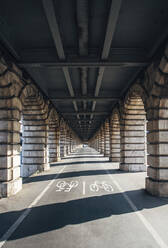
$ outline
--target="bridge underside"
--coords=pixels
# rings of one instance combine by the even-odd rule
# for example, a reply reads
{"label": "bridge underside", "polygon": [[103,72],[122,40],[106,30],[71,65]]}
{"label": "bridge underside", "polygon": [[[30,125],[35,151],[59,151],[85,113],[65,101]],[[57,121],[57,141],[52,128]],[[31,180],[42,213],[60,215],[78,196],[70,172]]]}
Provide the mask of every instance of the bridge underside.
{"label": "bridge underside", "polygon": [[149,193],[159,196],[168,196],[168,63],[167,30],[168,16],[168,0],[162,0],[123,0],[89,0],[43,0],[15,1],[5,0],[0,3],[0,143],[0,197],[6,197],[17,193],[22,187],[22,177],[28,177],[38,171],[46,171],[50,169],[50,164],[57,162],[84,144],[92,147],[113,162],[119,163],[120,170],[131,172],[142,172],[147,171],[146,188]]}

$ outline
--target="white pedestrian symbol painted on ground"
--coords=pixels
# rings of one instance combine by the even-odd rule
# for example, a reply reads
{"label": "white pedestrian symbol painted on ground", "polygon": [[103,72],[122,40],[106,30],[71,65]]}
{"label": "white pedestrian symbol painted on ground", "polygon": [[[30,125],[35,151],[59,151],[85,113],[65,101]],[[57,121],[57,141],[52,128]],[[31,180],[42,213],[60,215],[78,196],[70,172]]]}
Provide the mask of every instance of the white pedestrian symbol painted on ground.
{"label": "white pedestrian symbol painted on ground", "polygon": [[108,185],[105,181],[101,182],[95,181],[94,183],[90,185],[90,190],[94,192],[97,192],[101,189],[105,190],[106,192],[110,192],[114,191],[113,187],[109,184]]}
{"label": "white pedestrian symbol painted on ground", "polygon": [[72,181],[68,183],[69,182],[62,181],[58,181],[56,185],[57,189],[55,190],[58,192],[62,191],[65,192],[70,192],[72,188],[76,188],[79,184],[78,181]]}

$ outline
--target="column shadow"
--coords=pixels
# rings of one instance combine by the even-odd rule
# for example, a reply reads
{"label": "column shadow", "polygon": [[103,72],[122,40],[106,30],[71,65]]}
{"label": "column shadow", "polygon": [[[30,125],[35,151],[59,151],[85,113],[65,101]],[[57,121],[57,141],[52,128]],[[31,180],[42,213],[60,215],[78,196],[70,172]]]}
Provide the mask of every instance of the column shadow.
{"label": "column shadow", "polygon": [[59,176],[58,180],[59,179],[63,179],[75,177],[88,176],[104,175],[113,174],[121,174],[125,173],[125,172],[114,169],[109,169],[108,171],[106,170],[90,170],[80,171],[64,172],[60,174],[56,174],[42,175],[35,176],[27,178],[25,181],[26,184],[34,182],[43,181],[53,180],[55,177]]}
{"label": "column shadow", "polygon": [[[103,218],[108,218],[114,215],[121,215],[134,212],[130,206],[124,198],[121,193],[115,193],[113,194],[104,195],[98,196],[94,196],[85,198],[77,199],[65,202],[51,204],[34,207],[30,213],[20,225],[18,228],[10,238],[10,240],[15,240],[43,233],[48,232],[62,228],[68,225],[73,225],[99,220]],[[150,209],[158,207],[163,205],[168,204],[168,199],[164,199],[150,196],[146,194],[144,190],[127,191],[126,194],[136,203],[137,211],[141,210],[145,208]],[[4,213],[0,215],[0,221],[2,228],[0,232],[1,236],[5,232],[5,228],[3,226],[3,222],[8,223],[9,220],[14,222],[23,211],[14,211],[10,212]]]}

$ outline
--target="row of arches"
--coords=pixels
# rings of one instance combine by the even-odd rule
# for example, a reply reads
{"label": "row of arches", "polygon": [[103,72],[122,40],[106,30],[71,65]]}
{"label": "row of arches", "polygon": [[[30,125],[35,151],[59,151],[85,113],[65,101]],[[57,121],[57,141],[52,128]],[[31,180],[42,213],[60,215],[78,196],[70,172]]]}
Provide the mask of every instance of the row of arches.
{"label": "row of arches", "polygon": [[[153,195],[162,196],[168,196],[168,117],[168,47],[166,47],[165,51],[161,58],[149,66],[141,77],[141,78],[136,81],[128,91],[124,98],[115,106],[110,117],[106,119],[99,129],[89,142],[90,145],[106,156],[108,156],[110,161],[115,162],[119,162],[119,166],[120,170],[129,171],[147,171],[146,184],[146,190]],[[109,133],[110,150],[109,155],[104,144],[107,133]],[[109,122],[109,128],[106,123]]]}
{"label": "row of arches", "polygon": [[44,97],[37,87],[32,82],[24,79],[21,71],[14,65],[9,64],[3,59],[1,59],[0,66],[0,197],[6,197],[17,193],[22,187],[22,177],[27,177],[38,171],[50,170],[50,163],[56,162],[71,152],[74,148],[80,144],[80,140],[69,127],[62,117],[60,117],[50,101],[44,98]]}

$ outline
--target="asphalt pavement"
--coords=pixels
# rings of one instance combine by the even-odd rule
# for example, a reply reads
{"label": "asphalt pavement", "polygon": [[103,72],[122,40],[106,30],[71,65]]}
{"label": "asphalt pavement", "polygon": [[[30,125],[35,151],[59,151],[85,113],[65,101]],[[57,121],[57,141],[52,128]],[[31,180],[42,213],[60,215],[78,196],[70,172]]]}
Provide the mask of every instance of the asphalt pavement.
{"label": "asphalt pavement", "polygon": [[26,180],[23,186],[23,190],[15,196],[0,200],[0,237],[1,235],[0,247],[7,248],[102,248],[151,248],[168,248],[168,199],[154,197],[146,193],[144,189],[144,185],[146,173],[131,173],[119,171],[118,164],[109,162],[108,158],[104,157],[91,148],[86,147],[77,150],[60,162],[51,165],[51,170],[40,174],[36,174]]}

